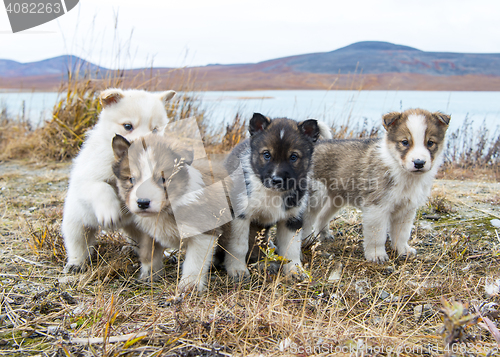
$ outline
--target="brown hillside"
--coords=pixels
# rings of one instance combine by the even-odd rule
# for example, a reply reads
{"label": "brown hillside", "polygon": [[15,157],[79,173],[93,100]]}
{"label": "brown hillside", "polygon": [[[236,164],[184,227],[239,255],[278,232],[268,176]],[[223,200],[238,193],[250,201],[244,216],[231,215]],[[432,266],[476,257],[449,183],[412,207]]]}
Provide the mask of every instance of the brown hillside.
{"label": "brown hillside", "polygon": [[[326,74],[304,73],[282,70],[277,73],[264,71],[244,65],[234,66],[213,66],[179,69],[128,70],[121,73],[124,83],[124,87],[142,87],[146,89],[154,89],[173,88],[179,90],[200,90],[223,91],[252,90],[351,90],[415,90],[458,91],[500,91],[500,76],[473,75],[457,76],[436,76],[419,74],[403,73],[368,74],[342,74],[334,75]],[[55,91],[59,89],[62,79],[62,75],[0,78],[0,88],[30,91]],[[186,83],[192,83],[191,87],[186,89]]]}

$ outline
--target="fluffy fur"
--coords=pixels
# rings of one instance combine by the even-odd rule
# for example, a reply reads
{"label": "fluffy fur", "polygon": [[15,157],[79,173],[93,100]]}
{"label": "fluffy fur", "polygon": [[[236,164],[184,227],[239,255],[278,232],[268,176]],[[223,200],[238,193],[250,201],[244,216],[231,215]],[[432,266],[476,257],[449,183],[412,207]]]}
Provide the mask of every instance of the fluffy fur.
{"label": "fluffy fur", "polygon": [[383,116],[383,123],[386,133],[382,139],[364,140],[335,140],[322,142],[317,145],[313,159],[314,164],[310,206],[304,222],[304,236],[322,231],[323,236],[330,236],[328,225],[332,216],[342,207],[348,205],[360,208],[363,214],[364,253],[367,260],[378,262],[386,261],[388,257],[385,248],[386,237],[389,232],[392,247],[401,255],[411,255],[417,253],[408,243],[410,237],[412,224],[418,207],[425,203],[430,193],[432,182],[442,162],[445,136],[450,117],[439,112],[433,113],[420,109],[412,109],[402,113],[394,112]]}
{"label": "fluffy fur", "polygon": [[[218,232],[215,228],[209,233],[200,232],[200,226],[216,227],[212,219],[218,212],[217,200],[221,198],[225,201],[225,196],[221,185],[221,191],[206,190],[201,173],[191,165],[193,160],[193,152],[180,147],[171,139],[164,137],[159,133],[146,136],[131,145],[124,137],[116,136],[113,140],[113,149],[117,160],[113,166],[113,170],[118,180],[119,194],[140,230],[154,238],[154,247],[147,241],[140,245],[141,277],[146,278],[156,275],[162,268],[162,252],[165,247],[181,248],[181,243],[186,246],[186,255],[179,284],[181,290],[195,288],[199,291],[206,290],[207,273],[211,263]],[[184,222],[180,223],[179,218],[184,218]]]}
{"label": "fluffy fur", "polygon": [[82,270],[90,256],[95,243],[95,236],[99,228],[111,229],[122,228],[133,238],[140,236],[129,214],[123,209],[122,204],[117,196],[115,180],[112,170],[114,158],[111,142],[115,134],[120,134],[132,140],[167,124],[168,120],[164,104],[175,95],[175,91],[168,91],[158,94],[137,90],[131,90],[107,89],[100,94],[100,98],[103,109],[95,126],[90,130],[79,154],[74,160],[69,182],[69,187],[65,201],[62,226],[62,232],[68,257],[65,272]]}
{"label": "fluffy fur", "polygon": [[[249,124],[250,138],[236,146],[226,160],[226,168],[231,174],[241,163],[246,187],[230,194],[232,201],[236,201],[235,218],[230,225],[230,231],[224,263],[229,276],[239,278],[250,275],[246,265],[246,256],[253,237],[249,237],[250,231],[253,234],[261,228],[268,228],[273,225],[277,224],[276,244],[279,254],[291,261],[283,267],[286,273],[297,273],[301,264],[301,235],[299,231],[302,226],[302,214],[306,209],[308,201],[308,174],[315,141],[319,136],[321,131],[317,121],[312,119],[299,123],[289,119],[269,119],[260,114],[254,114]],[[324,134],[329,135],[328,128]]]}

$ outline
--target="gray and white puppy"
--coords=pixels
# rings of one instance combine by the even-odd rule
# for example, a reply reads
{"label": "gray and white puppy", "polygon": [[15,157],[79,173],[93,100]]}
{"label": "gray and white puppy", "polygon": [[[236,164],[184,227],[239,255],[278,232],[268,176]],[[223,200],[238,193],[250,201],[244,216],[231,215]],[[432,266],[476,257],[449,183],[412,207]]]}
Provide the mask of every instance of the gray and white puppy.
{"label": "gray and white puppy", "polygon": [[141,278],[147,278],[158,273],[163,267],[162,254],[165,247],[179,248],[183,245],[186,249],[186,254],[182,269],[182,274],[179,284],[181,291],[194,288],[200,291],[206,290],[207,276],[219,232],[217,228],[217,217],[220,213],[219,209],[226,200],[223,188],[219,190],[208,189],[199,170],[193,167],[193,151],[178,145],[175,140],[159,133],[147,135],[131,143],[123,137],[118,135],[111,141],[116,160],[113,166],[113,172],[117,178],[119,195],[132,215],[134,222],[141,231],[154,238],[153,247],[150,239],[139,243],[139,252],[141,263]]}

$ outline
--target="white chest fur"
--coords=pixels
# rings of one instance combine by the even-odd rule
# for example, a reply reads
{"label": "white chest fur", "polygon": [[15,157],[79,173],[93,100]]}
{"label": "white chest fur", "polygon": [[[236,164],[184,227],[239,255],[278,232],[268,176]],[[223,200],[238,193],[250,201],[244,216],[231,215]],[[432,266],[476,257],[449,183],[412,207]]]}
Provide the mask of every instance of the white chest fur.
{"label": "white chest fur", "polygon": [[299,205],[299,206],[286,209],[283,192],[271,190],[266,188],[255,174],[251,173],[247,177],[249,190],[248,205],[245,211],[245,216],[252,220],[256,220],[265,225],[272,225],[279,221],[287,219],[291,217],[295,217],[303,210],[306,199],[303,198]]}

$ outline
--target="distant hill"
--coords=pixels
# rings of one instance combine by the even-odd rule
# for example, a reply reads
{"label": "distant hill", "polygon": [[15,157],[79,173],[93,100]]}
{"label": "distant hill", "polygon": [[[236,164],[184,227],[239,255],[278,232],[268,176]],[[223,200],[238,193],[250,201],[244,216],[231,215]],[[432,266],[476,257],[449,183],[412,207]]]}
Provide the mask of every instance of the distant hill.
{"label": "distant hill", "polygon": [[[329,52],[305,54],[269,60],[257,63],[224,65],[212,65],[172,70],[172,68],[135,69],[120,71],[124,86],[136,86],[146,82],[150,88],[160,89],[164,88],[185,89],[187,77],[194,83],[189,83],[190,89],[207,90],[305,89],[348,89],[437,90],[500,90],[500,54],[482,54],[435,52],[426,52],[410,47],[384,42],[360,42]],[[9,60],[0,60],[0,88],[14,88],[44,90],[55,90],[69,69],[91,74],[95,77],[101,77],[111,72],[75,56],[61,56],[43,61],[28,63],[21,63]]]}
{"label": "distant hill", "polygon": [[93,64],[76,56],[69,55],[65,55],[40,61],[27,63],[22,63],[10,60],[0,59],[0,77],[11,78],[16,77],[44,76],[49,75],[66,75],[70,69],[73,72],[80,70],[94,72],[106,70],[106,69]]}
{"label": "distant hill", "polygon": [[411,47],[392,44],[385,42],[360,42],[330,52],[306,54],[271,60],[254,65],[265,71],[289,70],[306,73],[339,74],[359,73],[370,74],[397,73],[413,73],[417,74],[449,76],[454,75],[489,75],[500,76],[500,54],[479,54],[436,52],[425,52]]}

